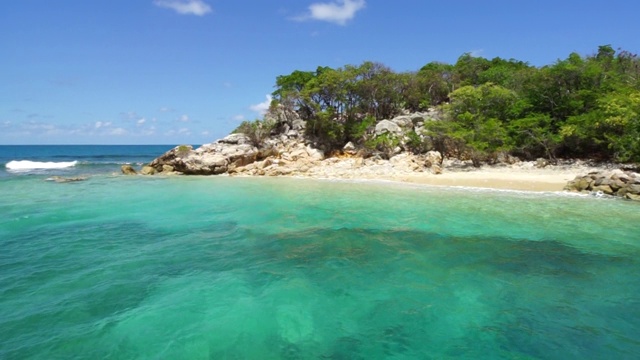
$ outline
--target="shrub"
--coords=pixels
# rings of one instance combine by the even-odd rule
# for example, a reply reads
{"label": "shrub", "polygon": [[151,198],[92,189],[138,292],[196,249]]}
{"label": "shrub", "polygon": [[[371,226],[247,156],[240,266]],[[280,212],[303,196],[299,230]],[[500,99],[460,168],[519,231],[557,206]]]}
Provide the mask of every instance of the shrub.
{"label": "shrub", "polygon": [[232,133],[241,133],[248,137],[251,143],[255,146],[259,148],[263,146],[265,140],[270,136],[271,132],[275,127],[275,122],[267,121],[263,121],[257,119],[253,121],[243,121]]}

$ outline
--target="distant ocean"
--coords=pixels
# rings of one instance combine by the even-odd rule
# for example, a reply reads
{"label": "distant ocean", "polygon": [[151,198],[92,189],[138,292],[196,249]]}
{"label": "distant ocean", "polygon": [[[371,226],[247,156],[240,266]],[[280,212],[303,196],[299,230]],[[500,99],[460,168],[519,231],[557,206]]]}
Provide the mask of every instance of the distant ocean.
{"label": "distant ocean", "polygon": [[[0,359],[564,359],[636,359],[640,353],[640,203],[558,193],[535,193],[424,186],[368,181],[339,181],[281,178],[118,176],[122,163],[145,164],[173,146],[0,146]],[[88,176],[86,181],[67,183],[45,181],[52,176]]]}

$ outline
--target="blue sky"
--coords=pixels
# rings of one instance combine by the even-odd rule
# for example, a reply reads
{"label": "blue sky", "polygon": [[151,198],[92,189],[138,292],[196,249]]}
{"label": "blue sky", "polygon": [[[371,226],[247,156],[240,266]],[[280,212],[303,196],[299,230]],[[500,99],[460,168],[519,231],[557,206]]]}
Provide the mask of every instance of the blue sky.
{"label": "blue sky", "polygon": [[198,144],[210,142],[227,134],[243,120],[259,118],[267,95],[273,91],[276,77],[297,70],[314,70],[318,65],[336,67],[370,60],[381,62],[397,71],[414,71],[432,60],[453,63],[466,51],[484,57],[516,58],[538,66],[550,64],[574,51],[584,55],[593,54],[599,45],[609,44],[635,53],[640,52],[640,26],[635,17],[640,13],[640,2],[625,0],[554,0],[521,1],[517,0],[453,1],[405,0],[69,0],[4,0],[0,5],[0,144]]}

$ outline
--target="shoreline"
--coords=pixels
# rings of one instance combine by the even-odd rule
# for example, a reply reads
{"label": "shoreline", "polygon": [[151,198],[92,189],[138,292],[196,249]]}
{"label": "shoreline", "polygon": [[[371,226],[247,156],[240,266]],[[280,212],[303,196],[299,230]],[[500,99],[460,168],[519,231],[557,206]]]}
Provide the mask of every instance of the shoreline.
{"label": "shoreline", "polygon": [[412,172],[400,171],[383,174],[343,172],[305,173],[272,176],[266,175],[234,174],[227,176],[234,177],[263,178],[277,177],[322,180],[373,181],[387,181],[399,183],[444,187],[475,188],[481,189],[504,190],[535,192],[563,192],[567,183],[581,173],[595,170],[594,168],[566,169],[541,169],[507,168],[485,167],[487,168],[474,169],[466,171],[450,170],[437,175],[427,171],[423,172]]}

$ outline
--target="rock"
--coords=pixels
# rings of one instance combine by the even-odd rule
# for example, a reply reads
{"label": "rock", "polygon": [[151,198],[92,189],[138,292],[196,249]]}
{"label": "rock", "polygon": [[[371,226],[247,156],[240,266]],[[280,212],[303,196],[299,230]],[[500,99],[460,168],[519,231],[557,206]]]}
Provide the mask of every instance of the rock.
{"label": "rock", "polygon": [[626,199],[637,201],[640,201],[640,194],[635,194],[627,193],[625,196]]}
{"label": "rock", "polygon": [[443,159],[441,153],[437,151],[428,151],[426,155],[426,165],[427,167],[431,167],[435,165],[441,165]]}
{"label": "rock", "polygon": [[307,146],[306,149],[308,156],[313,160],[318,160],[320,161],[324,159],[324,154],[321,150],[314,148],[310,146]]}
{"label": "rock", "polygon": [[394,118],[390,121],[398,125],[399,127],[407,129],[413,127],[413,122],[411,117],[409,116],[399,116]]}
{"label": "rock", "polygon": [[356,149],[353,143],[352,142],[348,142],[343,148],[343,152],[349,154],[353,155],[356,154]]}
{"label": "rock", "polygon": [[306,123],[304,120],[298,119],[296,119],[292,121],[292,130],[301,131],[303,131],[306,127]]}
{"label": "rock", "polygon": [[122,174],[127,175],[137,175],[137,173],[133,167],[131,165],[127,164],[121,166],[121,170]]}
{"label": "rock", "polygon": [[157,172],[155,168],[151,166],[147,165],[143,167],[140,172],[141,175],[155,175]]}
{"label": "rock", "polygon": [[569,191],[586,192],[590,191],[601,192],[605,194],[632,199],[637,199],[640,195],[640,184],[636,184],[630,179],[634,179],[637,174],[632,172],[627,172],[620,170],[615,170],[611,171],[592,172],[585,175],[580,175],[568,182],[564,189]]}
{"label": "rock", "polygon": [[247,138],[242,134],[233,134],[222,139],[210,144],[206,144],[195,150],[185,146],[177,147],[169,151],[152,161],[149,165],[154,168],[157,172],[163,171],[165,165],[173,167],[174,171],[190,175],[213,175],[225,173],[230,169],[247,165],[257,160],[258,154],[258,149],[247,142]]}
{"label": "rock", "polygon": [[402,130],[397,124],[391,121],[387,120],[383,120],[379,122],[378,122],[375,127],[375,133],[377,136],[381,135],[385,133],[389,133],[393,135],[401,135],[403,131]]}
{"label": "rock", "polygon": [[535,166],[538,168],[544,168],[549,165],[549,161],[547,159],[541,158],[537,158]]}
{"label": "rock", "polygon": [[174,167],[170,165],[166,165],[166,164],[162,166],[162,171],[163,173],[174,172]]}
{"label": "rock", "polygon": [[435,165],[435,164],[431,166],[431,170],[433,174],[437,175],[442,174],[442,169],[439,165]]}
{"label": "rock", "polygon": [[235,145],[250,144],[251,142],[250,138],[244,134],[240,133],[234,133],[227,136],[222,139],[218,140],[219,143],[222,143]]}
{"label": "rock", "polygon": [[80,177],[69,177],[53,176],[45,180],[49,181],[53,181],[57,183],[66,183],[84,181],[88,179],[88,177],[78,176]]}
{"label": "rock", "polygon": [[613,195],[614,193],[613,189],[608,185],[598,185],[592,187],[592,191],[600,191],[608,195]]}

